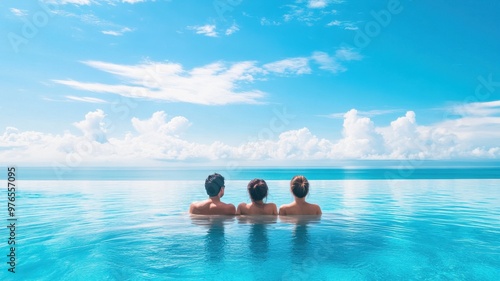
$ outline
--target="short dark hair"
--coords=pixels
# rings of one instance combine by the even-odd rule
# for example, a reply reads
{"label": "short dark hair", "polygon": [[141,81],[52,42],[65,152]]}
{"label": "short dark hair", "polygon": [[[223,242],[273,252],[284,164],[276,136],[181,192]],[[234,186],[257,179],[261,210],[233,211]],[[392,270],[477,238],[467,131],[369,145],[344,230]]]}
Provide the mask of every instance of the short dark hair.
{"label": "short dark hair", "polygon": [[294,177],[293,177],[290,183],[290,185],[292,192],[296,197],[301,198],[305,197],[308,193],[309,189],[309,183],[307,179],[303,176],[302,175],[298,175]]}
{"label": "short dark hair", "polygon": [[224,187],[224,177],[218,173],[214,173],[214,174],[208,176],[205,182],[205,187],[207,194],[211,197],[215,196],[219,193],[221,188]]}
{"label": "short dark hair", "polygon": [[266,183],[263,179],[253,179],[248,183],[247,188],[252,201],[258,201],[262,200],[267,197],[268,191],[268,187]]}

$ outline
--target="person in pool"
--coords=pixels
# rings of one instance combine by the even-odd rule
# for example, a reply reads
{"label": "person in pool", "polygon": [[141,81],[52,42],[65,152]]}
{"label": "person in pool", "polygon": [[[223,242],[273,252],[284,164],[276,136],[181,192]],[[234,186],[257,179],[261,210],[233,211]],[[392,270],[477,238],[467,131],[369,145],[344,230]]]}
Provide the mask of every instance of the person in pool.
{"label": "person in pool", "polygon": [[248,204],[246,203],[240,203],[237,208],[236,215],[278,215],[276,204],[272,203],[264,203],[263,200],[267,197],[268,191],[268,187],[266,183],[263,179],[253,179],[248,183],[247,188],[252,202]]}
{"label": "person in pool", "polygon": [[205,182],[205,188],[207,193],[209,197],[207,200],[196,202],[192,202],[190,206],[189,213],[193,214],[206,215],[235,215],[235,206],[232,204],[223,203],[220,199],[223,197],[225,188],[224,183],[224,177],[217,173],[208,176]]}
{"label": "person in pool", "polygon": [[290,188],[292,193],[294,197],[294,202],[288,204],[282,205],[279,209],[279,216],[296,215],[321,215],[322,211],[318,205],[309,203],[304,200],[309,191],[309,182],[303,175],[298,175],[293,177],[290,183]]}

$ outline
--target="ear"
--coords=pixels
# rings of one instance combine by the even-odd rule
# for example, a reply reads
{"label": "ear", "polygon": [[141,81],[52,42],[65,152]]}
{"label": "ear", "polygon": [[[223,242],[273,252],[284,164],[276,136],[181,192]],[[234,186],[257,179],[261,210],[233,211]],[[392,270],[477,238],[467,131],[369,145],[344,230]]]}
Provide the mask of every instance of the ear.
{"label": "ear", "polygon": [[219,192],[218,194],[219,198],[222,198],[224,194],[224,189],[226,189],[222,187]]}

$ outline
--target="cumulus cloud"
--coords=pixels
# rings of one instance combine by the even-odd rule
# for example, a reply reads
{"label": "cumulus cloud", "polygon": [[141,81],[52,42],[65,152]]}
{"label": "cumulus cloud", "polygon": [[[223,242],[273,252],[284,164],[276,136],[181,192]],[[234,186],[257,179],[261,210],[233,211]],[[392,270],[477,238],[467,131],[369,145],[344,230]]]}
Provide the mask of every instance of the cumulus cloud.
{"label": "cumulus cloud", "polygon": [[85,119],[79,122],[74,122],[74,126],[82,131],[82,132],[87,139],[103,143],[107,141],[106,134],[105,121],[104,123],[105,113],[99,109],[93,112],[90,112],[85,115]]}
{"label": "cumulus cloud", "polygon": [[[500,159],[500,119],[486,116],[477,118],[472,124],[469,116],[424,126],[417,123],[417,114],[411,110],[384,126],[378,126],[368,117],[360,115],[355,108],[345,113],[341,139],[331,140],[319,137],[305,127],[281,132],[276,138],[251,140],[237,146],[225,144],[221,141],[206,143],[188,141],[182,138],[183,132],[189,129],[191,122],[184,116],[168,117],[164,111],[155,112],[149,118],[141,119],[134,117],[130,121],[136,132],[130,132],[120,137],[107,137],[106,114],[101,110],[89,111],[82,120],[73,124],[82,132],[76,135],[68,132],[56,135],[32,131],[21,131],[13,127],[7,127],[0,137],[0,158],[19,163],[32,163],[51,162],[64,163],[68,165],[113,163],[118,164],[156,163],[168,161],[227,161],[232,159],[243,163],[248,160],[262,161],[273,160],[309,160],[326,161],[344,159],[354,160],[377,159],[395,160],[408,159]],[[474,105],[488,107],[493,104],[485,104]]]}
{"label": "cumulus cloud", "polygon": [[343,131],[342,130],[343,138],[335,144],[334,149],[341,157],[348,158],[379,158],[382,151],[383,139],[375,130],[375,124],[367,117],[361,117],[357,115],[357,110],[353,109],[344,114]]}
{"label": "cumulus cloud", "polygon": [[131,121],[134,128],[137,132],[144,135],[149,134],[175,135],[177,135],[181,133],[191,125],[188,119],[182,116],[176,116],[166,123],[166,115],[163,111],[159,111],[154,113],[150,119],[144,120],[140,120],[134,117]]}

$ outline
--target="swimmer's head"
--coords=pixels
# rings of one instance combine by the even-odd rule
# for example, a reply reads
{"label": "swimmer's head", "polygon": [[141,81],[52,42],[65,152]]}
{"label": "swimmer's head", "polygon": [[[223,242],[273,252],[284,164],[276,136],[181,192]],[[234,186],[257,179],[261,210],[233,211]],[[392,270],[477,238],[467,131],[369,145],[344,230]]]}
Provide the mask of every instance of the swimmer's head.
{"label": "swimmer's head", "polygon": [[247,186],[248,191],[252,201],[254,202],[256,201],[260,201],[267,197],[268,191],[268,187],[266,183],[263,179],[252,179]]}
{"label": "swimmer's head", "polygon": [[205,188],[207,193],[210,197],[217,196],[220,192],[223,187],[224,189],[224,177],[218,173],[214,173],[214,174],[208,176],[208,177],[205,182]]}
{"label": "swimmer's head", "polygon": [[308,193],[309,189],[309,183],[307,179],[303,176],[302,175],[298,175],[294,177],[293,177],[290,183],[290,187],[292,192],[296,197],[301,198],[305,197]]}

